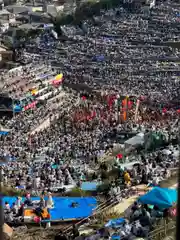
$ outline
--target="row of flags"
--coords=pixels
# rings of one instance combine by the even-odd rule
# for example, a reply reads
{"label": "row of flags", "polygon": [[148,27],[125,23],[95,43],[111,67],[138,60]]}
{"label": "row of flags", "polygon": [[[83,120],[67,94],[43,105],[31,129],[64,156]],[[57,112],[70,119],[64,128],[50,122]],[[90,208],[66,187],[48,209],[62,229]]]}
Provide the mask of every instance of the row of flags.
{"label": "row of flags", "polygon": [[[134,106],[134,102],[128,99],[130,98],[127,95],[126,97],[122,99],[122,96],[117,98],[115,95],[111,95],[113,96],[107,96],[105,102],[104,102],[106,106],[107,106],[109,111],[108,116],[110,116],[111,111],[114,109],[116,109],[117,113],[117,115],[123,114],[123,120],[126,121],[127,119],[127,112],[133,108]],[[101,118],[105,118],[108,117],[104,115],[108,115],[101,109],[100,111],[98,108],[98,110],[94,108],[93,111],[94,112],[90,114],[89,120],[91,120],[97,115],[101,117]],[[83,103],[84,103],[84,107],[86,105],[86,101],[87,97],[86,96],[82,96],[81,98]],[[77,115],[79,116],[80,114],[81,116],[83,115],[82,110],[80,110]],[[83,119],[83,118],[84,117],[78,117],[78,119]],[[90,106],[86,106],[86,109],[90,108],[88,107]],[[87,113],[87,111],[85,111],[85,116]],[[87,119],[87,115],[85,118],[84,119]],[[97,111],[99,112],[96,112]]]}
{"label": "row of flags", "polygon": [[[134,119],[137,123],[139,111],[141,103],[145,100],[145,97],[142,96],[138,98],[134,96],[129,96],[109,95],[109,96],[107,95],[104,100],[106,102],[104,102],[108,107],[110,113],[112,110],[116,110],[118,116],[123,116],[123,120],[126,121],[128,117],[128,112],[132,110],[132,109],[136,110],[134,112]],[[167,108],[165,107],[161,104],[158,105],[160,106],[156,108],[158,114],[159,113],[163,115],[166,114],[168,114],[169,110],[173,110],[171,108]],[[83,96],[81,97],[82,101],[84,101],[88,98],[85,96]],[[180,108],[174,110],[176,110],[176,113],[180,114]]]}
{"label": "row of flags", "polygon": [[[13,109],[14,112],[19,112],[28,110],[36,107],[37,103],[36,97],[39,92],[39,91],[38,87],[35,87],[31,89],[25,94],[27,96],[24,98],[26,102],[28,102],[29,103],[24,106],[23,101],[24,100],[20,100],[20,104],[14,104]],[[54,79],[49,81],[49,84],[52,86],[57,87],[62,83],[63,79],[63,73],[59,73],[61,74],[56,75]]]}
{"label": "row of flags", "polygon": [[[59,73],[61,74],[56,75],[56,77],[52,80],[49,81],[49,84],[55,86],[59,86],[63,81],[63,73]],[[30,92],[32,96],[36,96],[38,94],[39,90],[38,88],[34,88],[30,90]]]}

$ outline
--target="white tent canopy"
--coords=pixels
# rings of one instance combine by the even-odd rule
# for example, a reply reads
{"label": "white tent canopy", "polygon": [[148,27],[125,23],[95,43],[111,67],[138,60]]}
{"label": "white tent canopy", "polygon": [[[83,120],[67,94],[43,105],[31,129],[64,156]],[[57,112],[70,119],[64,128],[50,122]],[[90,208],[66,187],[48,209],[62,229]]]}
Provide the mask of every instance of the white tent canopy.
{"label": "white tent canopy", "polygon": [[144,133],[140,132],[142,133],[139,133],[135,136],[131,138],[126,141],[125,140],[125,145],[126,149],[128,147],[136,147],[142,145],[144,142]]}

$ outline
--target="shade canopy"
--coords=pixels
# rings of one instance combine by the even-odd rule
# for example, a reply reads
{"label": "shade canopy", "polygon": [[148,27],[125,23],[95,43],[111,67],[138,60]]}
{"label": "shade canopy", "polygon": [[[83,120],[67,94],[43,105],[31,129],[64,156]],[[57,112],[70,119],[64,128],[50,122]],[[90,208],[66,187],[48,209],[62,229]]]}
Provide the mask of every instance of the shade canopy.
{"label": "shade canopy", "polygon": [[168,208],[172,206],[173,204],[177,202],[177,191],[176,189],[172,189],[156,187],[154,188],[146,194],[144,195],[139,198],[139,201],[144,204],[155,205],[162,209]]}

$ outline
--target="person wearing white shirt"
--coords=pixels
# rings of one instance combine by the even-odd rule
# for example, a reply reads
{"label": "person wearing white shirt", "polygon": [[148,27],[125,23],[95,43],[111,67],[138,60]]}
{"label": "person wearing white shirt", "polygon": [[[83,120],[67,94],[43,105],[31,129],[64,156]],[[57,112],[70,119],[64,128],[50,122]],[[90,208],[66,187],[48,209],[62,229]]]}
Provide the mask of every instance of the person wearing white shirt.
{"label": "person wearing white shirt", "polygon": [[18,209],[21,207],[21,197],[17,197],[17,199],[15,203],[17,205]]}
{"label": "person wearing white shirt", "polygon": [[51,193],[48,193],[48,198],[46,204],[47,208],[50,209],[54,208],[54,201],[53,201]]}

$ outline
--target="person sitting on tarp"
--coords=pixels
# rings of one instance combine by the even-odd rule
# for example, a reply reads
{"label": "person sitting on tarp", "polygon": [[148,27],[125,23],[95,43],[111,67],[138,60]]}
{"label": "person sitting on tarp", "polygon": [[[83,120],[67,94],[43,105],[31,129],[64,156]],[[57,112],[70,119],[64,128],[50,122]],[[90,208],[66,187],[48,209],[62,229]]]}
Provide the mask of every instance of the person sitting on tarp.
{"label": "person sitting on tarp", "polygon": [[74,208],[78,207],[79,204],[76,202],[72,202],[71,207]]}
{"label": "person sitting on tarp", "polygon": [[33,205],[30,194],[28,193],[27,192],[26,197],[24,203],[24,205],[30,206],[34,206]]}

